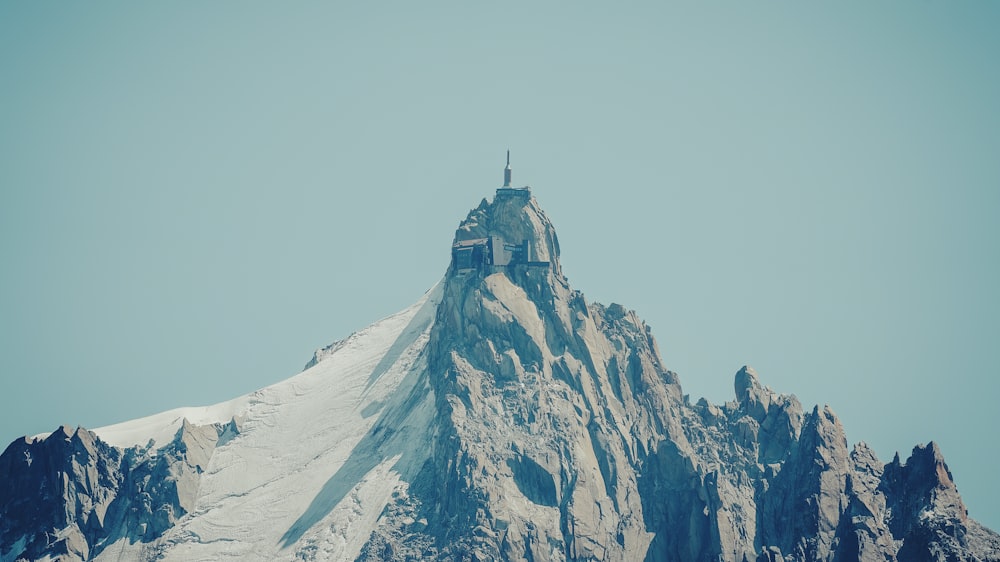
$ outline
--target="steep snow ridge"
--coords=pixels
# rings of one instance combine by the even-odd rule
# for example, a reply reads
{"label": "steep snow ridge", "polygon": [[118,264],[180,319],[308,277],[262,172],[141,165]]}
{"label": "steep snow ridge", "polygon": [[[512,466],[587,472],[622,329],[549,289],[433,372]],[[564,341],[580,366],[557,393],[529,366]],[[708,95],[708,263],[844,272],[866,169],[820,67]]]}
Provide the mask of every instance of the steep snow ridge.
{"label": "steep snow ridge", "polygon": [[195,509],[153,545],[129,544],[126,539],[105,549],[97,560],[146,560],[153,552],[167,560],[344,559],[354,558],[403,476],[411,476],[429,450],[420,437],[430,422],[433,397],[426,385],[424,349],[441,295],[440,284],[409,308],[351,336],[320,361],[297,376],[243,397],[207,408],[176,410],[96,431],[120,442],[140,442],[168,432],[179,412],[200,414],[199,423],[225,422],[235,415],[241,424],[240,435],[216,448],[203,475]]}
{"label": "steep snow ridge", "polygon": [[[165,445],[173,439],[185,419],[191,424],[200,426],[227,423],[246,409],[251,401],[252,393],[210,406],[177,408],[140,418],[102,427],[92,430],[105,442],[116,447],[125,448],[136,446],[146,447],[152,442],[155,449]],[[31,436],[33,441],[46,440],[52,433],[44,433]]]}
{"label": "steep snow ridge", "polygon": [[211,406],[177,408],[142,418],[99,428],[93,430],[100,438],[109,444],[123,448],[135,446],[146,446],[152,440],[157,448],[171,441],[185,420],[194,425],[206,425],[226,423],[246,410],[251,400],[251,395],[245,395],[234,399]]}
{"label": "steep snow ridge", "polygon": [[[177,408],[148,416],[91,430],[107,443],[117,447],[146,446],[151,439],[158,447],[169,442],[180,428],[184,419],[195,425],[223,424],[244,414],[251,405],[259,401],[265,395],[284,392],[284,387],[290,386],[300,389],[307,385],[313,385],[323,380],[323,374],[328,374],[326,369],[320,370],[313,369],[314,363],[310,361],[310,368],[295,376],[255,392],[210,406]],[[345,347],[362,348],[372,346],[368,351],[377,352],[383,355],[387,352],[377,345],[379,338],[390,338],[390,344],[400,337],[395,331],[410,324],[416,312],[431,300],[435,303],[441,298],[434,299],[433,294],[440,291],[436,284],[423,298],[408,308],[381,320],[362,330],[317,352],[323,362]],[[352,357],[358,356],[349,352],[338,355],[344,363],[349,365]],[[50,433],[35,435],[32,439],[45,439]],[[434,319],[431,311],[430,318],[423,319],[429,322]],[[366,360],[363,356],[357,360]]]}

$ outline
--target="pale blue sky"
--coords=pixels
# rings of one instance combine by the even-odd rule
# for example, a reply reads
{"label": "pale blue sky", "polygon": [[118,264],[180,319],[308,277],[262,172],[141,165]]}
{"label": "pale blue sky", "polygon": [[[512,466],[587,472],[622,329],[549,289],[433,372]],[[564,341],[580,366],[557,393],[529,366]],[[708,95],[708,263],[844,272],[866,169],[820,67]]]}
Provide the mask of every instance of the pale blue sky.
{"label": "pale blue sky", "polygon": [[511,148],[515,185],[529,184],[559,230],[566,275],[590,299],[632,307],[652,325],[667,364],[679,373],[686,392],[721,402],[732,398],[732,376],[742,364],[753,364],[765,383],[810,405],[828,402],[841,417],[851,442],[867,440],[885,461],[931,439],[940,443],[973,517],[1000,529],[997,350],[1000,339],[1000,157],[1000,4],[989,2],[692,3],[220,2],[206,3],[1,3],[0,25],[0,441],[74,424],[95,427],[179,406],[217,403],[298,372],[313,351],[413,302],[445,273],[453,230],[469,210],[501,184],[504,150]]}

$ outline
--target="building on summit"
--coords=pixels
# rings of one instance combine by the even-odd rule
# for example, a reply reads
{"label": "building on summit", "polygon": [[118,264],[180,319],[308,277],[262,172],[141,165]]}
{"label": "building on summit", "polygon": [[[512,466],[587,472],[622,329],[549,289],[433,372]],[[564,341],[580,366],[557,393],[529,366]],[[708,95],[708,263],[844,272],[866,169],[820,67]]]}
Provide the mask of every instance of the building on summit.
{"label": "building on summit", "polygon": [[[452,267],[459,272],[466,272],[471,270],[522,265],[530,267],[549,267],[550,261],[534,261],[530,240],[525,240],[518,243],[510,243],[495,234],[484,238],[457,241],[452,246]],[[516,198],[528,201],[531,196],[530,187],[526,186],[518,188],[510,188],[511,178],[510,151],[507,150],[507,165],[504,170],[504,186],[496,190],[496,199]]]}

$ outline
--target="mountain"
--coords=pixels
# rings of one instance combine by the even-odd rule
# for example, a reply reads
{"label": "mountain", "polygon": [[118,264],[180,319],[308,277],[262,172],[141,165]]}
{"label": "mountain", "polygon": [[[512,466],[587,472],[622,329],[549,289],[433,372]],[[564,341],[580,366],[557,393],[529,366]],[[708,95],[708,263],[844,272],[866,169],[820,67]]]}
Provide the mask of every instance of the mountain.
{"label": "mountain", "polygon": [[505,187],[471,211],[457,229],[446,277],[413,306],[316,352],[302,373],[278,384],[216,406],[175,410],[97,430],[59,428],[50,435],[15,440],[0,457],[0,559],[13,560],[420,560],[879,561],[1000,561],[1000,536],[970,519],[940,450],[933,442],[915,447],[909,457],[883,464],[863,442],[850,449],[839,420],[829,407],[804,410],[795,397],[772,392],[749,366],[735,374],[734,400],[721,405],[688,401],[676,374],[666,369],[650,330],[635,313],[618,304],[589,303],[562,275],[555,230],[527,188]]}

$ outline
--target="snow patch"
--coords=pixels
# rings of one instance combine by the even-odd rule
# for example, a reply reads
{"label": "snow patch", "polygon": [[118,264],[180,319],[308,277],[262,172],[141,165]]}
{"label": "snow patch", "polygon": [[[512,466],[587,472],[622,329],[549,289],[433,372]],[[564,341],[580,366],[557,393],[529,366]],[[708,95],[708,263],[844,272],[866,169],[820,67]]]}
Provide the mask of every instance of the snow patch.
{"label": "snow patch", "polygon": [[22,553],[27,543],[25,537],[21,537],[11,545],[9,550],[0,550],[0,562],[14,562],[19,554]]}

